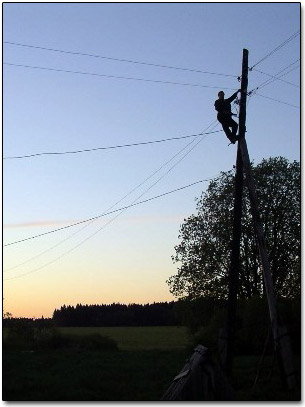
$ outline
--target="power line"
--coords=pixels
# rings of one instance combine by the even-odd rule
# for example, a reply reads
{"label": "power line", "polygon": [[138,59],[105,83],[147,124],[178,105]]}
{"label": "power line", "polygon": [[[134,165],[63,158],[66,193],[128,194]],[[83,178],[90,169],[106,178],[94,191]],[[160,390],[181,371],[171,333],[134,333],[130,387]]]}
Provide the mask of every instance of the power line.
{"label": "power line", "polygon": [[[189,143],[173,156],[166,162],[143,181],[130,191],[114,204],[107,208],[103,213],[104,214],[109,211],[116,206],[121,202],[144,184],[155,175],[163,168],[173,160],[184,150],[191,144],[196,140],[193,140]],[[21,266],[37,258],[63,243],[71,238],[80,232],[94,222],[97,219],[93,219],[82,227],[82,228],[58,243],[37,255],[29,259],[22,263],[18,264],[18,265],[5,270],[5,271],[9,271]]]}
{"label": "power line", "polygon": [[187,71],[197,73],[215,75],[230,77],[238,77],[235,75],[205,71],[194,69],[178,67],[171,66],[153,63],[144,62],[140,61],[136,61],[127,59],[117,58],[101,55],[79,52],[64,50],[32,45],[13,42],[7,41],[2,42],[6,44],[22,47],[44,50],[45,51],[57,52],[67,54],[97,58],[106,59],[121,62],[137,64],[163,68],[178,70]]}
{"label": "power line", "polygon": [[[172,170],[176,166],[200,143],[204,140],[201,139],[177,162],[164,174],[153,184],[145,191],[138,197],[133,201],[131,205],[122,209],[115,217],[111,219],[104,225],[92,234],[67,251],[63,253],[59,256],[53,260],[33,270],[31,270],[21,275],[16,276],[8,279],[7,280],[19,278],[32,273],[39,271],[44,268],[50,265],[55,263],[55,262],[73,251],[90,239],[114,221],[124,212],[130,207],[134,204],[145,194],[152,188]],[[202,182],[211,180],[213,178],[208,178],[210,179],[202,180]],[[187,147],[196,140],[192,140],[186,147]],[[208,128],[214,124],[212,123]]]}
{"label": "power line", "polygon": [[[276,79],[272,79],[272,78],[267,80],[263,82],[255,88],[257,90],[270,84],[277,80],[281,80],[282,77],[288,75],[288,74],[296,69],[297,69],[301,66],[297,65],[299,66],[294,67],[287,71],[283,73],[281,72],[285,71],[287,68],[287,67],[280,71],[276,74]],[[282,73],[279,77],[278,75],[281,73]]]}
{"label": "power line", "polygon": [[[275,77],[278,79],[281,79],[282,77],[287,75],[294,70],[299,68],[299,66],[294,67],[287,71],[287,69],[294,65],[301,60],[299,59],[296,60],[283,68],[275,74]],[[272,83],[276,80],[271,78],[272,79],[267,79],[267,80],[261,83],[255,88],[252,89],[249,93],[249,95],[254,93],[255,92],[259,89],[264,87]]]}
{"label": "power line", "polygon": [[45,155],[57,155],[76,154],[80,153],[97,151],[102,150],[115,149],[120,148],[137,146],[144,145],[159,143],[176,140],[186,139],[187,138],[200,136],[202,135],[215,133],[221,131],[219,130],[211,132],[188,135],[179,137],[175,137],[158,140],[143,142],[135,143],[120,145],[105,147],[101,147],[89,149],[77,150],[73,151],[57,152],[43,152],[31,154],[20,156],[14,156],[4,157],[3,160],[10,159],[19,159],[30,158]]}
{"label": "power line", "polygon": [[[203,180],[197,181],[193,183],[176,189],[145,200],[130,205],[123,208],[118,209],[112,212],[123,211],[133,206],[134,206],[151,201],[158,198],[171,194],[190,187],[203,182],[209,181],[211,179],[206,179],[208,180]],[[63,254],[59,257],[55,259],[44,265],[43,268],[53,263],[59,259],[60,258],[74,250],[81,244],[85,241],[92,237],[94,235],[91,235],[86,239],[79,244]],[[14,279],[19,278],[37,271],[41,269],[42,267],[40,267],[36,269],[26,273],[13,277],[5,279],[3,280],[10,280]],[[99,229],[95,234],[100,231]],[[112,222],[115,218],[111,220]]]}
{"label": "power line", "polygon": [[[259,70],[257,69],[252,69],[255,71],[270,77],[270,78],[274,78],[273,79],[281,81],[292,86],[300,88],[300,86],[285,80],[281,79],[281,78],[267,73]],[[293,69],[295,69],[294,67]]]}
{"label": "power line", "polygon": [[[33,236],[22,240],[23,241],[18,241],[10,243],[4,246],[8,246],[38,237],[42,236],[46,234],[52,233],[83,223],[88,222],[92,222],[98,218],[104,216],[108,215],[107,214],[106,212],[114,207],[124,199],[132,193],[141,186],[148,180],[151,178],[165,166],[178,156],[178,155],[196,140],[197,139],[194,139],[184,147],[169,160],[158,169],[141,183],[126,195],[100,215],[96,217],[90,218],[90,219],[73,224],[69,225],[65,227],[55,229],[51,231],[38,235]],[[216,127],[218,125],[217,120],[214,120],[209,126],[204,129],[207,130],[212,127],[212,129]],[[169,170],[170,171],[176,164]],[[67,238],[63,241],[68,240]],[[184,158],[188,153],[183,157]],[[143,194],[138,198],[139,199]],[[56,247],[57,245],[53,246]],[[36,255],[35,258],[37,257]]]}
{"label": "power line", "polygon": [[[138,204],[140,204],[138,202],[137,204],[133,204],[125,207],[98,215],[85,220],[80,221],[69,225],[54,229],[50,231],[46,232],[16,241],[3,245],[3,247],[5,247],[13,245],[40,237],[53,233],[73,227],[78,225],[92,221],[97,219],[111,214]],[[188,155],[193,148],[187,153],[187,154],[180,159],[178,163],[174,164],[167,173],[173,168],[187,155]],[[186,147],[194,142],[197,139],[193,139]],[[147,201],[142,201],[142,203],[146,202]],[[211,125],[208,127],[211,127],[212,123]],[[201,142],[202,140],[198,141]],[[196,145],[199,144],[198,142]]]}
{"label": "power line", "polygon": [[[51,68],[47,67],[34,66],[30,65],[19,64],[3,62],[3,65],[33,69],[43,70],[57,72],[67,73],[72,74],[87,75],[91,76],[109,78],[129,80],[157,83],[176,85],[182,86],[186,86],[206,88],[213,88],[218,90],[219,86],[212,86],[197,84],[185,83],[169,81],[155,80],[142,78],[138,78],[121,76],[117,76],[104,74],[85,72]],[[231,88],[221,87],[224,89],[235,90],[235,88]]]}
{"label": "power line", "polygon": [[142,204],[161,197],[180,190],[196,184],[197,183],[205,181],[203,180],[202,180],[195,183],[179,188],[175,190],[171,191],[165,193],[133,204],[105,213],[96,216],[91,218],[80,221],[75,223],[46,232],[36,235],[23,239],[6,244],[3,246],[5,247],[30,240],[40,237],[66,229],[100,218],[117,212],[137,205]]}
{"label": "power line", "polygon": [[300,30],[297,31],[297,32],[292,35],[282,43],[278,46],[275,48],[265,56],[257,62],[250,68],[249,69],[250,71],[256,66],[279,50],[286,45],[300,34]]}
{"label": "power line", "polygon": [[300,109],[300,106],[298,106],[282,101],[276,99],[263,95],[256,93],[255,94],[261,97],[275,101],[279,103],[283,104],[296,108]]}
{"label": "power line", "polygon": [[[184,150],[196,140],[193,140],[184,147],[169,160],[166,162],[159,168],[155,171],[148,177],[138,185],[130,191],[122,198],[103,212],[104,215],[107,211],[109,211],[121,202],[139,188],[146,182],[151,178],[164,167],[172,161]],[[68,240],[83,230],[95,221],[97,219],[93,219],[82,227],[82,228],[77,231],[63,240],[42,252],[35,256],[30,258],[23,262],[18,264],[17,265],[5,270],[7,272],[22,266],[30,262],[31,261],[36,259],[42,255],[57,247],[61,244]],[[217,121],[213,121],[205,130],[207,130],[213,126]],[[142,194],[136,199],[139,199],[144,195]],[[144,192],[148,192],[150,188]],[[158,181],[162,178],[161,176]],[[182,157],[184,158],[186,156],[186,155]]]}
{"label": "power line", "polygon": [[270,79],[270,80],[265,82],[258,87],[261,88],[262,88],[274,82],[278,79],[280,79],[284,76],[288,75],[291,72],[301,67],[299,66],[301,65],[299,65],[295,67],[290,69],[290,70],[277,77],[276,79]]}

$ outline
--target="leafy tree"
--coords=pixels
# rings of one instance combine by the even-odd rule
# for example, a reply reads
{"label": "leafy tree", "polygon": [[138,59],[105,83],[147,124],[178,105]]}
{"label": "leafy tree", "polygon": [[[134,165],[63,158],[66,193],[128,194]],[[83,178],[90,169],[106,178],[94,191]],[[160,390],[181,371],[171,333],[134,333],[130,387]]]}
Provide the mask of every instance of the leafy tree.
{"label": "leafy tree", "polygon": [[[192,215],[181,225],[179,237],[180,242],[175,248],[176,254],[172,257],[174,262],[180,264],[177,274],[169,278],[168,283],[171,293],[178,297],[198,298],[203,296],[217,298],[225,298],[227,294],[228,279],[233,223],[234,188],[234,170],[223,173],[211,182],[208,188],[197,201],[197,213]],[[258,199],[273,279],[278,295],[291,298],[300,295],[300,164],[295,161],[291,163],[283,157],[264,159],[257,167],[252,166],[253,174],[256,181]],[[238,293],[240,298],[249,298],[255,295],[262,295],[264,291],[264,285],[260,264],[259,253],[255,237],[246,182],[244,178],[243,209],[241,247],[241,269]]]}

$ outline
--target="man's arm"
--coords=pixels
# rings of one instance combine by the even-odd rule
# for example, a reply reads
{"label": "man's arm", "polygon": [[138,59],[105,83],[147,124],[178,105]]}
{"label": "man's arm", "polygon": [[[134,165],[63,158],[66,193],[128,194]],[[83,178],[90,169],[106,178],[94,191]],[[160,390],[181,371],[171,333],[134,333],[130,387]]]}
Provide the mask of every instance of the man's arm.
{"label": "man's arm", "polygon": [[237,96],[237,95],[240,91],[239,89],[238,91],[234,93],[231,97],[227,99],[229,102],[230,104]]}

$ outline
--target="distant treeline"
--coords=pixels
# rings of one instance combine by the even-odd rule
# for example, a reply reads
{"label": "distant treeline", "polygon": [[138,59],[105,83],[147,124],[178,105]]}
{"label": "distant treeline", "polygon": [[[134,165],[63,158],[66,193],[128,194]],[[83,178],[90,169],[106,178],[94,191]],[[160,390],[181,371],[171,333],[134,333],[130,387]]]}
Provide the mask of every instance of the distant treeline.
{"label": "distant treeline", "polygon": [[180,325],[182,319],[177,306],[177,302],[174,301],[170,302],[158,302],[143,305],[137,304],[131,304],[127,305],[118,303],[95,305],[87,305],[77,304],[76,306],[64,305],[59,309],[55,309],[52,318],[22,318],[16,318],[9,314],[4,315],[3,322],[3,327],[8,327],[18,323],[28,324],[39,327],[55,326],[62,327],[87,327],[118,326],[173,326]]}
{"label": "distant treeline", "polygon": [[64,326],[68,327],[79,326],[77,327],[86,326],[94,327],[107,326],[174,326],[180,324],[179,318],[175,310],[175,301],[171,302],[165,302],[141,305],[137,304],[131,304],[127,305],[116,303],[108,305],[104,304],[100,305],[85,305],[77,304],[76,306],[64,305],[59,309],[54,311],[53,316],[53,321],[55,326]]}
{"label": "distant treeline", "polygon": [[[30,325],[39,329],[50,326],[65,327],[150,326],[174,326],[181,325],[187,327],[195,339],[195,345],[199,343],[211,349],[217,348],[219,332],[225,324],[227,312],[227,300],[206,297],[193,300],[187,299],[169,302],[161,302],[143,305],[135,304],[124,305],[119,303],[96,305],[83,305],[79,304],[75,306],[65,305],[54,311],[52,318],[31,319],[27,318],[13,318],[7,313],[3,321],[3,327],[14,327]],[[267,297],[254,296],[249,299],[239,299],[237,306],[236,349],[237,354],[260,354],[264,348],[270,325],[270,320]],[[279,310],[282,322],[287,329],[294,352],[299,353],[301,348],[301,296],[291,299],[277,297]],[[272,352],[272,342],[270,338],[268,352]]]}

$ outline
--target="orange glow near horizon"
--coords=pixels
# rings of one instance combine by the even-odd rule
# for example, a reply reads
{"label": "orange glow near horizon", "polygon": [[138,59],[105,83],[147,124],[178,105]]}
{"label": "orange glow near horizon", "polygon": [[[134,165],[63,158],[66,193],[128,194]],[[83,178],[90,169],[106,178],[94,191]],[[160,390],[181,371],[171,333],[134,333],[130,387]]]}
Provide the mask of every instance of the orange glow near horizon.
{"label": "orange glow near horizon", "polygon": [[3,313],[9,312],[13,317],[17,318],[21,317],[30,318],[51,318],[55,309],[59,309],[62,305],[68,305],[75,306],[80,303],[84,305],[101,304],[106,304],[119,303],[128,305],[133,303],[140,304],[145,304],[157,302],[168,302],[176,300],[170,293],[166,293],[166,287],[163,294],[158,288],[158,296],[152,292],[150,296],[145,297],[144,295],[139,297],[133,296],[127,296],[118,301],[115,296],[105,296],[98,298],[90,296],[87,300],[85,298],[81,301],[66,297],[61,302],[59,297],[54,303],[50,298],[46,298],[50,303],[41,298],[28,300],[30,299],[25,296],[20,298],[18,302],[4,299],[3,308]]}
{"label": "orange glow near horizon", "polygon": [[52,277],[48,274],[42,272],[36,274],[34,279],[29,276],[20,279],[4,281],[3,288],[4,303],[3,312],[9,312],[15,317],[39,318],[42,316],[46,318],[52,317],[53,311],[64,305],[89,304],[108,304],[115,303],[128,304],[132,303],[145,304],[149,303],[171,301],[176,300],[170,293],[165,281],[172,273],[158,270],[158,273],[147,269],[141,273],[141,267],[135,267],[134,270],[124,270],[120,269],[110,272],[99,272],[93,268],[90,272],[66,270],[63,282],[62,269],[52,271]]}
{"label": "orange glow near horizon", "polygon": [[[141,217],[131,216],[114,224],[104,233],[91,240],[89,244],[85,244],[78,248],[77,242],[81,242],[85,237],[77,235],[63,245],[57,247],[58,237],[50,234],[47,239],[43,239],[38,243],[34,240],[18,247],[18,252],[12,247],[5,252],[3,282],[4,312],[10,312],[14,317],[45,318],[52,317],[53,311],[64,305],[89,304],[134,303],[143,304],[176,300],[170,293],[166,281],[169,277],[177,272],[177,267],[172,263],[171,256],[176,238],[178,226],[184,216],[169,216],[166,223],[163,216],[154,215]],[[47,251],[42,257],[37,256],[54,245],[56,250]],[[10,229],[11,239],[15,240],[15,232]],[[154,243],[146,238],[148,232],[153,239]],[[39,233],[43,228],[36,228],[33,234]],[[75,247],[78,249],[70,253],[69,249]],[[172,232],[166,231],[171,224]],[[86,234],[93,233],[90,227]],[[159,229],[164,227],[163,234]]]}

